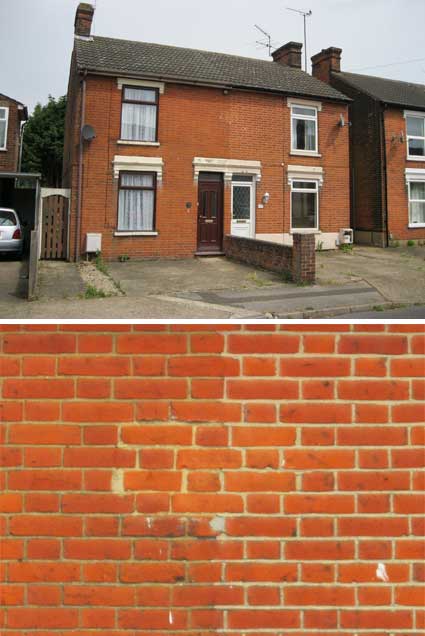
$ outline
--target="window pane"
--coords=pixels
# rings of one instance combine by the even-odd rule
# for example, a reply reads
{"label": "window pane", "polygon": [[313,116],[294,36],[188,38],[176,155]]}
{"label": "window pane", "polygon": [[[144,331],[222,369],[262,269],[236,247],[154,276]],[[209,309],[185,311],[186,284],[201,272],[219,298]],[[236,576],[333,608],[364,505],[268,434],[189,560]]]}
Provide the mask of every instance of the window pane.
{"label": "window pane", "polygon": [[423,202],[412,202],[410,205],[410,224],[425,224],[425,201]]}
{"label": "window pane", "polygon": [[6,109],[4,108],[0,108],[0,119],[6,119]]}
{"label": "window pane", "polygon": [[210,218],[216,218],[217,216],[217,194],[215,191],[211,191],[210,194]]}
{"label": "window pane", "polygon": [[149,102],[156,103],[157,95],[156,91],[152,90],[135,88],[124,88],[124,99],[127,100],[134,101]]}
{"label": "window pane", "polygon": [[316,116],[316,109],[303,107],[294,106],[292,109],[293,113],[297,115],[301,115],[305,116],[314,117]]}
{"label": "window pane", "polygon": [[130,174],[126,173],[121,175],[121,186],[142,187],[153,187],[154,183],[154,179],[153,175],[149,174],[138,173]]}
{"label": "window pane", "polygon": [[233,218],[236,220],[250,220],[251,204],[251,188],[247,187],[235,186],[233,189]]}
{"label": "window pane", "polygon": [[122,110],[122,125],[121,138],[125,140],[146,141],[155,141],[156,137],[156,130],[157,106],[130,104],[124,103]]}
{"label": "window pane", "polygon": [[293,131],[294,149],[300,150],[316,151],[316,121],[304,120],[294,118],[293,121]]}
{"label": "window pane", "polygon": [[248,175],[233,175],[232,177],[232,181],[237,182],[252,182],[252,176]]}
{"label": "window pane", "polygon": [[316,219],[317,203],[317,195],[313,193],[302,193],[292,192],[292,228],[297,229],[308,229],[317,227]]}
{"label": "window pane", "polygon": [[410,199],[413,200],[418,200],[425,201],[425,182],[411,182],[410,185]]}
{"label": "window pane", "polygon": [[305,189],[312,190],[316,191],[316,185],[315,183],[307,182],[294,181],[293,184],[293,188],[296,189]]}
{"label": "window pane", "polygon": [[421,157],[425,156],[425,140],[413,139],[409,139],[409,155],[412,156],[417,156]]}
{"label": "window pane", "polygon": [[6,123],[4,120],[0,120],[0,148],[4,148],[6,145],[5,132],[6,134]]}
{"label": "window pane", "polygon": [[119,207],[118,230],[125,231],[153,231],[154,191],[130,190],[120,190],[119,197]]}
{"label": "window pane", "polygon": [[13,212],[10,212],[4,210],[0,212],[0,226],[13,226],[17,225],[16,217],[15,216]]}
{"label": "window pane", "polygon": [[407,117],[407,129],[408,135],[423,137],[425,136],[425,118],[413,117]]}

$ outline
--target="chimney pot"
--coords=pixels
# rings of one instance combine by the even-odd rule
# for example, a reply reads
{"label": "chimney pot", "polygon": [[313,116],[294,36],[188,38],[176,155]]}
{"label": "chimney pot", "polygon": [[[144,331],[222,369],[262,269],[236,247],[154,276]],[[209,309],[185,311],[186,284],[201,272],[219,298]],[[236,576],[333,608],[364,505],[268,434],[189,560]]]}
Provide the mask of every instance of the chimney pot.
{"label": "chimney pot", "polygon": [[77,8],[74,26],[75,27],[74,31],[75,35],[85,37],[90,37],[91,33],[91,29],[93,18],[94,12],[94,8],[91,4],[87,3],[80,3]]}
{"label": "chimney pot", "polygon": [[326,48],[311,58],[312,62],[312,73],[314,77],[329,84],[331,81],[331,74],[334,72],[341,72],[341,61],[342,49],[334,47]]}
{"label": "chimney pot", "polygon": [[278,49],[272,53],[273,61],[280,64],[295,68],[302,69],[302,52],[303,44],[296,42],[289,42]]}

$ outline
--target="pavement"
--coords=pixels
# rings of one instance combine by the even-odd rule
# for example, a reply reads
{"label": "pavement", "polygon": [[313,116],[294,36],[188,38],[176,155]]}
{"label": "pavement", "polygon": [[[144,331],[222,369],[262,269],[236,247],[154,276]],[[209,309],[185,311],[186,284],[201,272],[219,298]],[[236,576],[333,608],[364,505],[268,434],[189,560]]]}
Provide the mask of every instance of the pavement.
{"label": "pavement", "polygon": [[107,263],[109,273],[124,292],[125,296],[85,299],[85,285],[75,264],[62,262],[44,261],[40,263],[40,287],[37,301],[27,302],[21,296],[26,274],[25,263],[4,261],[0,263],[4,274],[0,282],[0,319],[142,319],[231,319],[254,320],[262,319],[349,318],[362,317],[384,319],[386,311],[392,310],[394,304],[408,306],[404,311],[410,311],[415,303],[425,304],[425,248],[387,249],[356,247],[352,253],[335,252],[317,253],[317,285],[304,287],[286,283],[279,275],[230,261],[224,258],[115,262]]}
{"label": "pavement", "polygon": [[337,317],[343,319],[346,318],[350,318],[350,320],[357,319],[381,319],[379,320],[388,319],[397,320],[401,319],[418,320],[425,321],[425,305],[419,306],[408,306],[396,309],[391,309],[387,311],[384,310],[379,312],[354,312],[350,314],[342,315]]}

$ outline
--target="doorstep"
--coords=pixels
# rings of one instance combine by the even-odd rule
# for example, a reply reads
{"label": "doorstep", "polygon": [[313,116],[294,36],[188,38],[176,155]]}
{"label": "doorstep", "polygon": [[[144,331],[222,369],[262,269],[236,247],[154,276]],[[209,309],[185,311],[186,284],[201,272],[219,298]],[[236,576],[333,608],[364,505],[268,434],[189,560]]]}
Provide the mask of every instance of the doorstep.
{"label": "doorstep", "polygon": [[225,253],[222,251],[202,251],[200,252],[195,252],[195,257],[210,257],[225,256]]}

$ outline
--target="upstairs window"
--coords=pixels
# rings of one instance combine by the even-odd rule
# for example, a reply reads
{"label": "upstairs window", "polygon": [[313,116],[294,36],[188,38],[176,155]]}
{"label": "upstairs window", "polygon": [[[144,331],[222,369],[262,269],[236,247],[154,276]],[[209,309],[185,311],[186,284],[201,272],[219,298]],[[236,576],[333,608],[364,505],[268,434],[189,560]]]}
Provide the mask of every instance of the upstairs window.
{"label": "upstairs window", "polygon": [[0,150],[6,150],[7,144],[7,137],[8,121],[9,109],[5,107],[0,107]]}
{"label": "upstairs window", "polygon": [[410,114],[406,116],[407,130],[408,156],[409,159],[415,159],[420,160],[425,159],[425,115],[417,113],[419,115]]}
{"label": "upstairs window", "polygon": [[308,106],[292,105],[291,109],[292,145],[292,151],[306,153],[318,153],[317,132],[317,108]]}
{"label": "upstairs window", "polygon": [[159,99],[159,91],[155,89],[139,87],[129,87],[123,86],[123,96],[121,126],[121,139],[126,141],[157,142],[158,105]]}

